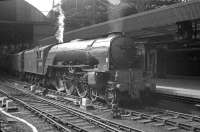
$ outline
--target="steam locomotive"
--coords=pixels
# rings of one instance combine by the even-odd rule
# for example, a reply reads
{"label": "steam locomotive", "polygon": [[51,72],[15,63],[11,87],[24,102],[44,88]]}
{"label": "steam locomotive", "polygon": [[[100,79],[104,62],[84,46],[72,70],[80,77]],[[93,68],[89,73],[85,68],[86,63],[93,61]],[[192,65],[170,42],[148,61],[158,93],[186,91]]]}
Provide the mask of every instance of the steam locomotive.
{"label": "steam locomotive", "polygon": [[12,68],[11,69],[25,79],[32,82],[55,89],[59,91],[63,91],[70,95],[71,94],[75,94],[81,97],[85,97],[87,96],[93,100],[98,98],[102,98],[111,103],[117,95],[116,93],[126,93],[132,98],[141,98],[143,94],[155,90],[155,83],[152,69],[149,65],[150,60],[144,44],[136,44],[133,40],[126,36],[113,34],[106,37],[88,40],[75,40],[65,43],[48,45],[41,47],[35,47],[34,49],[28,50],[12,55],[11,64]]}

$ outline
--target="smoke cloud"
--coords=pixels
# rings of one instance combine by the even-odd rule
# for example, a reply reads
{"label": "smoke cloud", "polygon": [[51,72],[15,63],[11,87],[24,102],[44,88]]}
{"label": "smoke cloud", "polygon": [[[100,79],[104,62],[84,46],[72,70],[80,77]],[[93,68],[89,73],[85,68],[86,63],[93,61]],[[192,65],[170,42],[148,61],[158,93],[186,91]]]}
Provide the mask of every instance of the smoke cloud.
{"label": "smoke cloud", "polygon": [[121,1],[119,0],[108,0],[111,4],[115,5],[119,5]]}
{"label": "smoke cloud", "polygon": [[[112,20],[118,18],[120,18],[122,14],[123,4],[120,0],[107,0],[114,6],[108,7],[109,14],[108,15],[108,20]],[[122,23],[117,22],[119,23],[115,23],[111,25],[110,24],[111,32],[121,32],[123,27],[123,23],[121,22]]]}
{"label": "smoke cloud", "polygon": [[64,24],[65,26],[64,21],[65,17],[61,6],[62,6],[62,0],[59,0],[57,6],[58,4],[57,8],[58,14],[59,14],[57,20],[57,22],[58,28],[55,35],[57,40],[58,40],[58,43],[63,43],[63,39],[64,29]]}

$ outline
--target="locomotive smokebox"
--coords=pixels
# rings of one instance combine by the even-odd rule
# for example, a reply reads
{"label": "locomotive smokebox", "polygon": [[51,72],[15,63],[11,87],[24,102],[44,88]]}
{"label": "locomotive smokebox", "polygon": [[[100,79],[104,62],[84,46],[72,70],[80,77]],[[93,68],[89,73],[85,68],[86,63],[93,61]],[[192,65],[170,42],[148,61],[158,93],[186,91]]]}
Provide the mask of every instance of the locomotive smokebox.
{"label": "locomotive smokebox", "polygon": [[136,59],[137,53],[137,48],[132,39],[124,37],[118,37],[114,38],[111,42],[110,49],[110,60],[112,68],[122,69],[127,68],[131,68],[134,62],[134,59]]}

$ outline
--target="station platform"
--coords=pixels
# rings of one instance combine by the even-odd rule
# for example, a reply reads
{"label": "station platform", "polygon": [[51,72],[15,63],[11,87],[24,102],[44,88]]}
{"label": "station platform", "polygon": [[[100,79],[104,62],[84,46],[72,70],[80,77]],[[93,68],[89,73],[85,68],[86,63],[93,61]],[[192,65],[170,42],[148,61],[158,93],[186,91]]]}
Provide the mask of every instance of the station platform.
{"label": "station platform", "polygon": [[179,96],[192,98],[199,99],[200,99],[200,79],[157,79],[156,86],[156,91],[157,93],[161,93],[166,94]]}

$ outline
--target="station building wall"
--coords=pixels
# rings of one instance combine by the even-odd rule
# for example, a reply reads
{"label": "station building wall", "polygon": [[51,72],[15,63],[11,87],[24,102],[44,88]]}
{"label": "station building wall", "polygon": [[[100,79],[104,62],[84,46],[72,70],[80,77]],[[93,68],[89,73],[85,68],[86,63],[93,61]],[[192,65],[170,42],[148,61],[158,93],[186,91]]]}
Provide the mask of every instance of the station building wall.
{"label": "station building wall", "polygon": [[46,17],[41,12],[31,5],[24,0],[6,0],[4,1],[0,1],[0,44],[11,43],[26,42],[30,43],[34,43],[38,41],[40,39],[50,36],[52,36],[55,31],[54,30],[54,25],[52,25]]}
{"label": "station building wall", "polygon": [[16,21],[16,1],[14,0],[10,0],[8,1],[0,1],[0,20],[3,21]]}
{"label": "station building wall", "polygon": [[29,24],[13,23],[1,23],[0,26],[0,41],[3,43],[16,43],[21,41],[22,42],[29,42],[33,40],[33,24]]}
{"label": "station building wall", "polygon": [[38,40],[40,40],[47,37],[52,36],[54,36],[54,34],[56,31],[56,29],[54,25],[48,24],[34,24],[33,27],[33,40],[35,44],[38,44]]}
{"label": "station building wall", "polygon": [[46,22],[48,21],[46,17],[37,9],[25,1],[23,0],[16,0],[16,21],[27,22]]}

